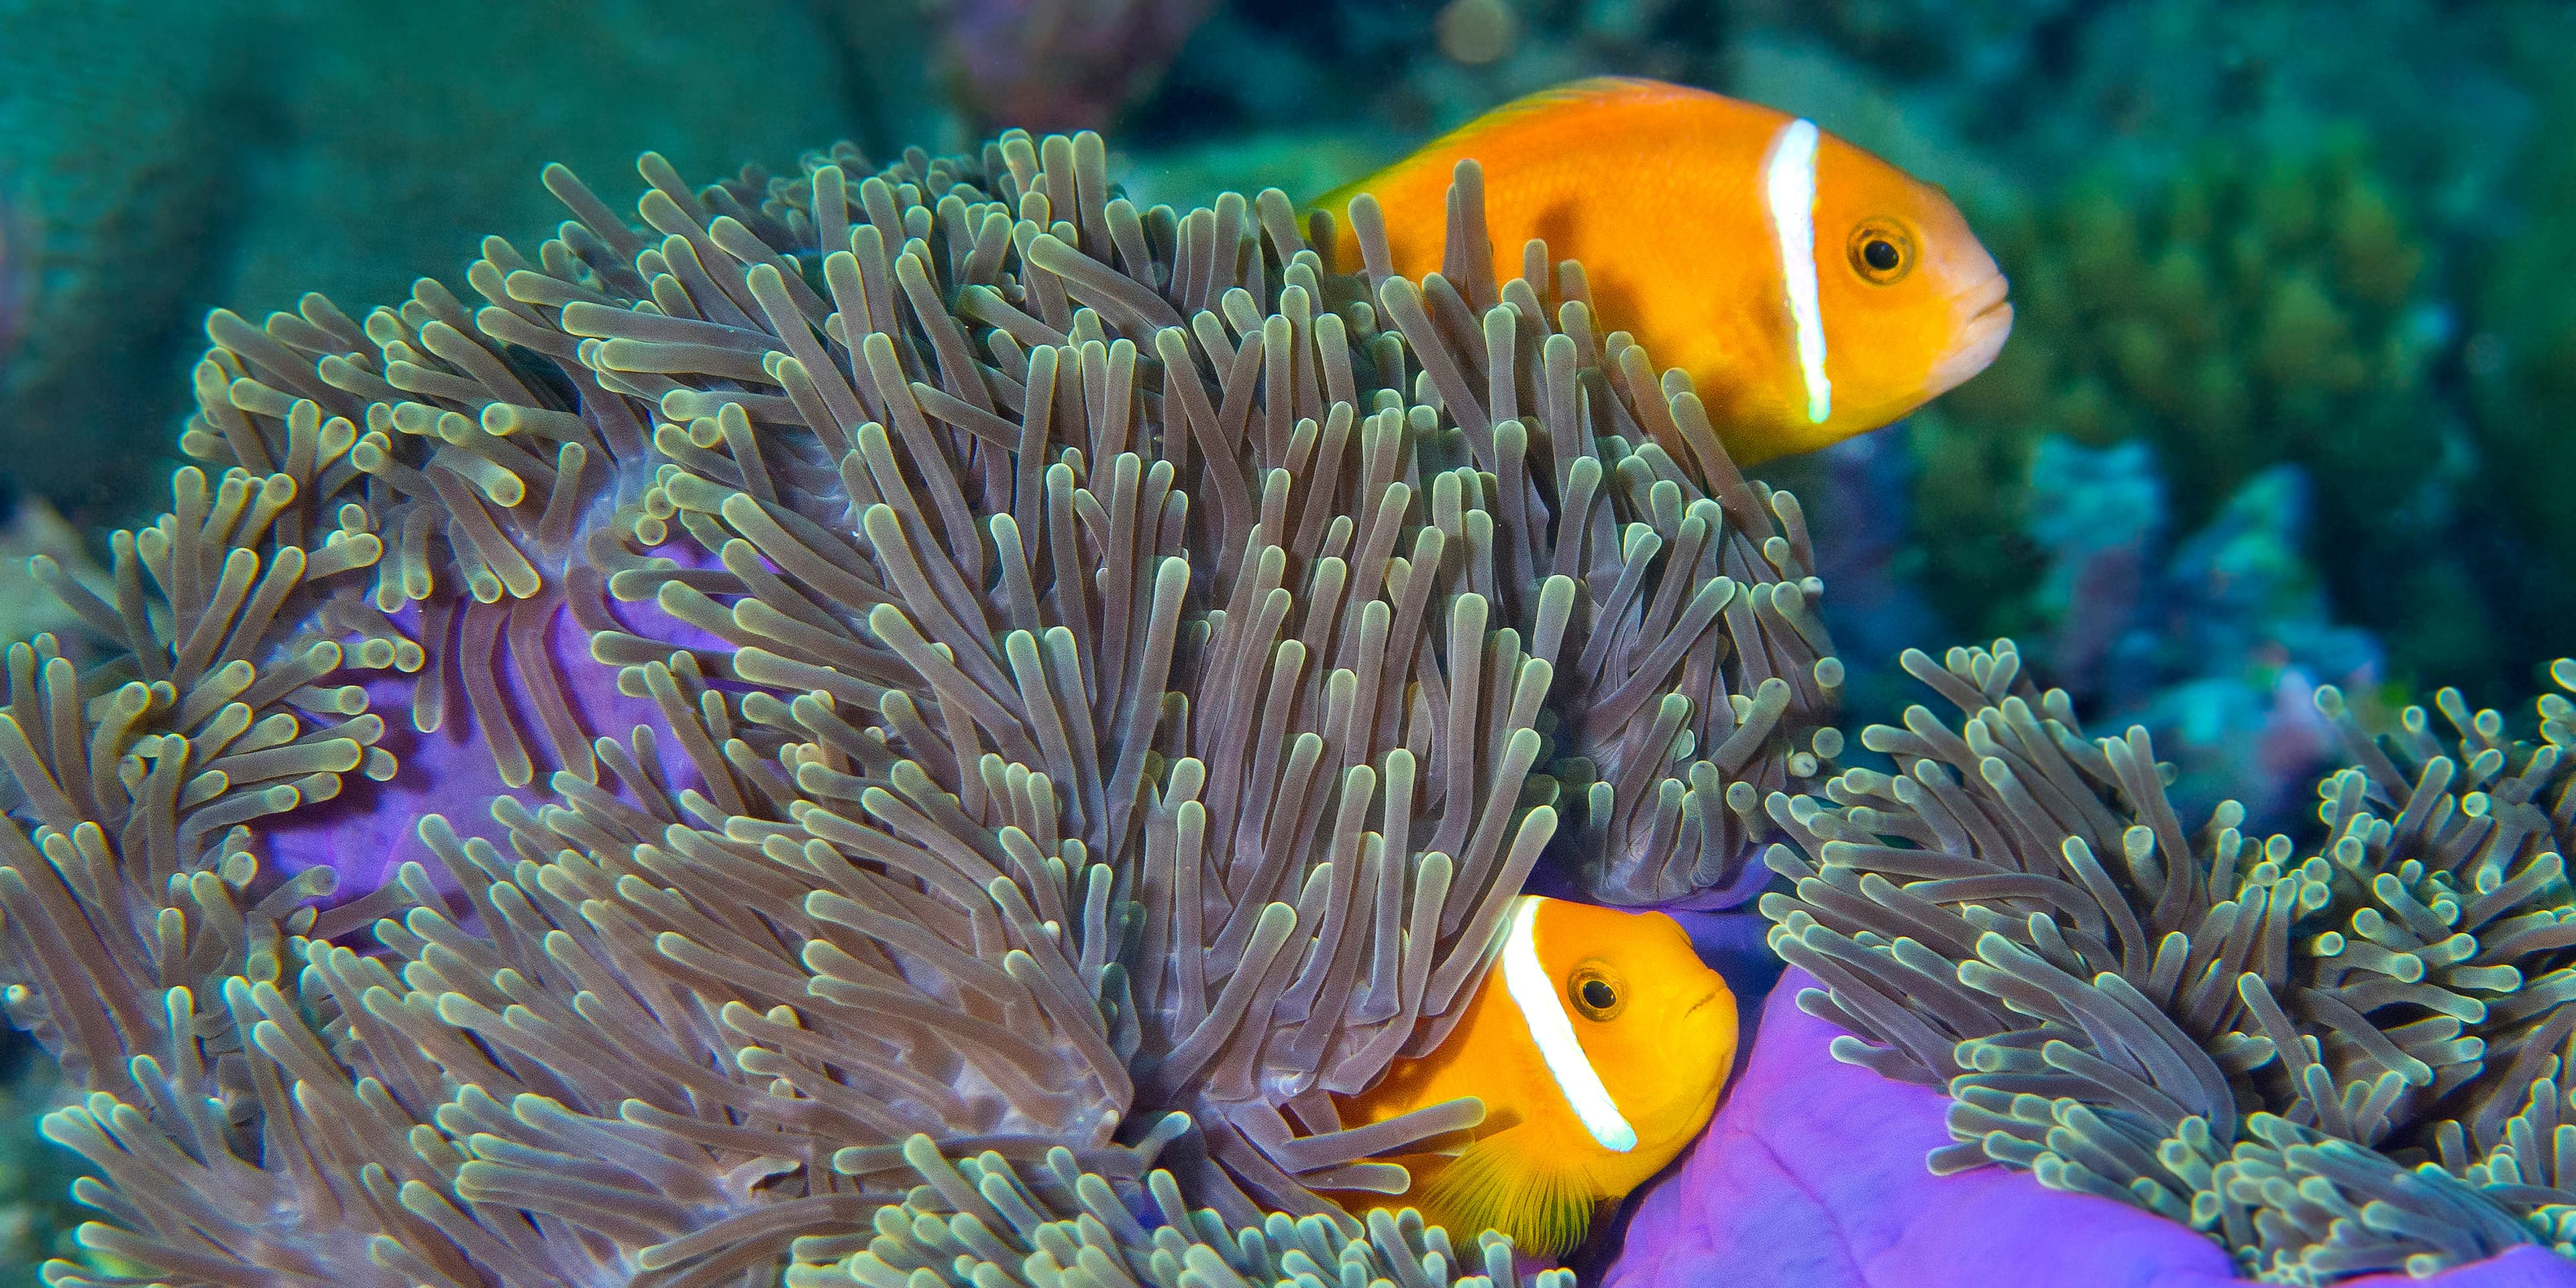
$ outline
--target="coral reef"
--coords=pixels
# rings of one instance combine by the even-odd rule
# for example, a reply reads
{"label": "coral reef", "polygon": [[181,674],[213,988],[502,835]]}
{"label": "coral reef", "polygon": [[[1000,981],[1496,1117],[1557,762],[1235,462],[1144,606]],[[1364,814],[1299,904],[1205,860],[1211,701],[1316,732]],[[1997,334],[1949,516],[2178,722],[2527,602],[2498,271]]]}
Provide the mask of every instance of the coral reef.
{"label": "coral reef", "polygon": [[[2086,741],[2063,690],[2037,691],[2008,640],[1992,648],[1905,657],[1906,668],[1962,713],[1956,728],[1919,706],[1862,742],[1897,759],[1898,773],[1846,770],[1817,797],[1781,804],[1797,843],[1767,853],[1797,889],[1763,897],[1775,948],[1825,986],[1800,991],[1797,1006],[1847,1031],[1830,1045],[1837,1059],[1949,1092],[1951,1143],[1927,1158],[1935,1174],[1999,1163],[2031,1172],[2043,1186],[2131,1203],[2207,1233],[2262,1279],[2307,1284],[2378,1269],[2424,1275],[2532,1242],[2573,1254],[2566,1217],[2576,1206],[2554,1153],[2576,1013],[2576,914],[2561,858],[2575,811],[2576,705],[2556,693],[2539,700],[2537,741],[2508,738],[2503,717],[2437,694],[2445,739],[2422,708],[2408,708],[2388,735],[2367,737],[2331,686],[2315,695],[2352,762],[2317,787],[2326,836],[2313,847],[2242,834],[2232,801],[2193,829],[2172,809],[2146,732]],[[2576,663],[2559,662],[2552,676],[2576,689]]]}
{"label": "coral reef", "polygon": [[[2033,446],[2023,489],[2028,500],[2010,549],[2030,568],[2024,604],[2037,638],[2024,657],[2095,723],[2143,723],[2174,770],[2168,791],[2185,811],[2204,812],[2226,798],[2239,800],[2252,827],[2296,829],[2313,779],[2329,763],[2339,741],[2307,699],[2318,683],[2334,683],[2370,705],[2385,681],[2384,654],[2370,633],[2337,623],[2309,548],[2312,487],[2296,465],[2275,465],[2246,480],[2197,531],[2175,537],[2166,477],[2147,444],[2134,439],[2095,449],[2052,434]],[[1935,547],[1915,544],[1910,506],[1918,464],[1898,435],[1868,438],[1775,475],[1793,482],[1816,527],[1820,575],[1836,588],[1824,613],[1848,663],[1847,707],[1882,712],[1902,710],[1914,682],[1892,663],[1909,640],[1938,636],[1937,615],[1919,593],[1915,572]],[[1872,666],[1863,650],[1874,645],[1885,662]]]}
{"label": "coral reef", "polygon": [[2053,628],[2046,661],[2052,678],[2080,700],[2133,701],[2142,696],[2150,677],[2139,663],[2136,634],[2168,516],[2164,481],[2146,444],[2134,441],[2094,450],[2055,434],[2040,439],[2032,450],[2023,534],[2047,559],[2032,595],[2033,611]]}
{"label": "coral reef", "polygon": [[1967,630],[2027,633],[2040,614],[2029,560],[2011,558],[2010,538],[2040,493],[1997,481],[2023,479],[2035,443],[2054,433],[2094,447],[2133,439],[2153,444],[2170,479],[2176,523],[2193,528],[2264,467],[2300,463],[2318,480],[2314,538],[2342,615],[2381,634],[2407,671],[2483,678],[2491,661],[2480,626],[2486,607],[2470,593],[2443,541],[2464,476],[2447,413],[2434,397],[2427,370],[2450,336],[2446,315],[2422,294],[2427,254],[2386,185],[2350,146],[2311,157],[2289,150],[2213,145],[2172,179],[2145,190],[2107,175],[2075,183],[2063,197],[2023,214],[1988,214],[1989,242],[2013,279],[2023,322],[1991,371],[1915,421],[1911,433],[1924,466],[1917,499],[1925,529],[1950,534],[1927,562],[1932,594]]}
{"label": "coral reef", "polygon": [[2576,166],[2559,143],[2576,123],[2576,94],[2556,60],[2541,55],[2576,35],[2576,21],[2553,6],[2526,8],[2512,46],[2539,101],[2529,142],[2509,152],[2510,180],[2475,253],[2472,328],[2461,363],[2480,455],[2478,484],[2504,519],[2485,564],[2512,628],[2557,643],[2576,616],[2576,572],[2567,554],[2576,538],[2561,499],[2576,482],[2565,447],[2576,390],[2576,300],[2549,279],[2547,246],[2576,232]]}
{"label": "coral reef", "polygon": [[2366,632],[2333,622],[2320,579],[2306,552],[2311,487],[2299,467],[2282,464],[2249,479],[2200,532],[2191,535],[2162,560],[2149,611],[2155,629],[2128,658],[2140,680],[2161,686],[2143,698],[2112,707],[2113,723],[2133,720],[2151,729],[2177,773],[2168,790],[2179,806],[2202,814],[2231,796],[2245,807],[2249,830],[2304,827],[2308,789],[2339,749],[2339,740],[2309,699],[2320,682],[2334,684],[2373,708],[2385,669],[2380,644]]}
{"label": "coral reef", "polygon": [[[145,518],[170,468],[169,431],[186,413],[186,375],[201,342],[194,322],[217,301],[265,313],[315,288],[344,299],[397,297],[422,265],[465,261],[484,230],[539,236],[561,217],[531,180],[548,161],[609,170],[654,144],[685,165],[710,168],[748,156],[786,157],[807,141],[846,129],[857,99],[838,46],[799,3],[744,3],[709,23],[700,7],[657,0],[622,7],[618,21],[568,22],[546,7],[510,3],[377,7],[284,0],[226,0],[186,5],[11,0],[0,4],[0,200],[24,227],[5,232],[27,284],[22,343],[0,369],[0,486],[47,498],[88,527]],[[768,93],[742,94],[707,66],[758,66]]]}
{"label": "coral reef", "polygon": [[[1386,1218],[1360,1227],[1313,1190],[1401,1188],[1382,1156],[1480,1120],[1470,1100],[1344,1131],[1330,1100],[1441,1040],[1509,902],[1555,836],[1595,894],[1646,903],[1729,883],[1780,825],[1759,807],[1829,768],[1837,686],[1801,509],[1735,472],[1685,379],[1594,324],[1581,269],[1529,246],[1521,279],[1492,279],[1475,167],[1459,169],[1448,276],[1325,275],[1282,193],[1142,210],[1107,183],[1099,138],[1010,134],[970,158],[808,156],[795,176],[691,189],[655,154],[633,227],[562,167],[545,180],[576,218],[531,255],[495,236],[466,275],[478,308],[431,280],[360,321],[316,294],[260,323],[216,312],[167,514],[113,538],[107,587],[37,566],[107,656],[82,665],[50,634],[9,648],[0,758],[26,798],[0,832],[6,1002],[89,1094],[46,1126],[98,1170],[81,1239],[99,1265],[48,1268],[64,1288],[143,1282],[751,1284],[907,1283],[1519,1281],[1507,1247]],[[1352,208],[1372,264],[1387,262],[1373,205]],[[427,856],[374,879],[401,831]]]}
{"label": "coral reef", "polygon": [[[212,275],[205,224],[230,222],[237,195],[226,188],[241,159],[235,138],[207,135],[204,125],[237,69],[237,34],[222,3],[172,10],[140,0],[92,4],[58,0],[8,0],[0,8],[0,222],[0,481],[47,495],[66,508],[110,515],[168,469],[166,413],[177,406],[187,316],[203,306]],[[144,425],[147,446],[112,434],[65,433],[65,426]],[[159,416],[131,401],[138,383],[168,392]],[[154,39],[104,40],[120,24],[157,26]]]}
{"label": "coral reef", "polygon": [[2320,579],[2306,554],[2311,503],[2306,473],[2294,465],[2276,465],[2246,480],[2201,530],[2168,548],[2163,480],[2143,442],[2090,450],[2053,435],[2034,451],[2026,536],[2048,558],[2032,603],[2051,633],[2037,664],[2082,709],[2149,728],[2175,769],[2169,792],[2183,809],[2205,812],[2225,797],[2239,800],[2252,828],[2291,827],[2302,796],[2335,749],[2336,739],[2307,700],[2320,679],[2368,696],[2382,674],[2381,649],[2368,633],[2331,622]]}

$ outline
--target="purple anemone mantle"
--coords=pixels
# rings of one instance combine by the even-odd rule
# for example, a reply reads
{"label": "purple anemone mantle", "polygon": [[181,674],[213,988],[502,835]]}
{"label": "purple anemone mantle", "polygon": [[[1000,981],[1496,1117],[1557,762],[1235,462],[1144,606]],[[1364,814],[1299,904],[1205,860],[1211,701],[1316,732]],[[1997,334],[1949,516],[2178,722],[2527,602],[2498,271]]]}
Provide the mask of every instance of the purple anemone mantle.
{"label": "purple anemone mantle", "polygon": [[[1726,1282],[1781,1288],[2028,1288],[2081,1284],[2107,1288],[2211,1288],[2240,1281],[2228,1253],[2209,1238],[2163,1217],[2102,1198],[2047,1189],[2029,1174],[1993,1166],[1936,1178],[1923,1165],[1928,1151],[1952,1142],[1944,1123],[1948,1096],[1837,1061],[1827,1051],[1838,1028],[1797,1008],[1796,995],[1817,981],[1792,968],[1765,1002],[1749,1060],[1699,1145],[1638,1207],[1606,1288],[1645,1288]],[[2419,1283],[2451,1288],[2557,1288],[2576,1284],[2576,1265],[2535,1245],[2422,1280],[2381,1274],[2342,1282],[2348,1288],[2385,1288]]]}

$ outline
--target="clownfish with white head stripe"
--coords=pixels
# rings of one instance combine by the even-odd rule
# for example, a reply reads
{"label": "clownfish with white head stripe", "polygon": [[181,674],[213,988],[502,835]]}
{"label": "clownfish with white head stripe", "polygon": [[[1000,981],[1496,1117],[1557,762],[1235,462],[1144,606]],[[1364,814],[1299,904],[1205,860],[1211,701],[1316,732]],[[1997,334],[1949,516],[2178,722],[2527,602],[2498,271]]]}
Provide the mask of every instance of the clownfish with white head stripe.
{"label": "clownfish with white head stripe", "polygon": [[1700,90],[1645,80],[1605,78],[1554,88],[1495,109],[1383,171],[1316,202],[1336,220],[1335,264],[1349,272],[1362,264],[1345,208],[1362,191],[1378,201],[1396,273],[1415,278],[1441,269],[1446,236],[1446,193],[1459,160],[1478,160],[1497,279],[1518,276],[1526,241],[1544,237],[1551,255],[1583,263],[1601,329],[1627,329],[1654,361],[1687,371],[1731,457],[1745,465],[1816,448],[1890,423],[1982,371],[2001,348],[2013,322],[2005,278],[1944,193],[1800,118]]}
{"label": "clownfish with white head stripe", "polygon": [[1357,1127],[1465,1096],[1481,1099],[1486,1119],[1445,1150],[1386,1158],[1408,1169],[1411,1184],[1402,1195],[1340,1195],[1350,1209],[1414,1207],[1462,1241],[1489,1227],[1509,1235],[1524,1253],[1561,1258],[1581,1243],[1598,1208],[1623,1197],[1674,1158],[1707,1125],[1732,1061],[1737,1037],[1736,1004],[1724,981],[1698,959],[1680,925],[1661,913],[1638,914],[1524,895],[1505,924],[1503,949],[1445,1042],[1426,1056],[1398,1062],[1373,1089],[1336,1100],[1345,1126]]}

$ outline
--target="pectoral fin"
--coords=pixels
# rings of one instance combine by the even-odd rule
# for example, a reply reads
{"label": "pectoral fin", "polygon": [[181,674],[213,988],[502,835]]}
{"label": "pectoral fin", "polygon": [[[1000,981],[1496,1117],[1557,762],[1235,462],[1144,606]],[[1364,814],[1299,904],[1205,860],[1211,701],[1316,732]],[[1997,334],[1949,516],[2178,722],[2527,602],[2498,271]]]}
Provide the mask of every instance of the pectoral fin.
{"label": "pectoral fin", "polygon": [[1430,1168],[1418,1168],[1414,1194],[1427,1219],[1446,1227],[1458,1248],[1473,1248],[1476,1236],[1489,1227],[1508,1235],[1524,1254],[1554,1258],[1565,1256],[1582,1244],[1600,1199],[1579,1175],[1561,1174],[1511,1148],[1503,1136],[1481,1139],[1456,1158]]}

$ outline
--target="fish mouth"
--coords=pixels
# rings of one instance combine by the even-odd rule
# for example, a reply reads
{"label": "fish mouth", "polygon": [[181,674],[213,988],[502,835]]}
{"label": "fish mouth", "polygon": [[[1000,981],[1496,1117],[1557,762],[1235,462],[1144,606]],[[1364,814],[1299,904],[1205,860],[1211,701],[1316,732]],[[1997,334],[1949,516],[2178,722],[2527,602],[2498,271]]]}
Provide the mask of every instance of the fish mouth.
{"label": "fish mouth", "polygon": [[1685,1018],[1718,999],[1725,990],[1721,987],[1710,991],[1688,1007],[1680,1014]]}
{"label": "fish mouth", "polygon": [[1998,272],[1958,297],[1955,316],[1964,317],[1954,344],[1934,363],[1927,383],[1926,398],[1935,397],[1959,386],[1986,368],[1994,360],[2009,336],[2015,313],[2008,297],[2009,281]]}

